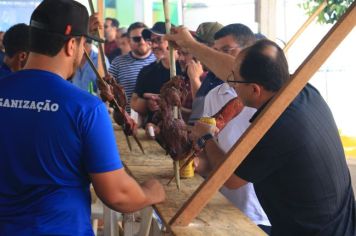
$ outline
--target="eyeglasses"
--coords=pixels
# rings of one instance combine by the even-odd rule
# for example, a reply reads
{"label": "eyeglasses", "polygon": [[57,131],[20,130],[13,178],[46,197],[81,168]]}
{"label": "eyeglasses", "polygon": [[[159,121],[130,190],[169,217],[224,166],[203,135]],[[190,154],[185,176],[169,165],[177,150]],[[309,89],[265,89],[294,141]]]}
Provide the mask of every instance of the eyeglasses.
{"label": "eyeglasses", "polygon": [[162,37],[157,37],[155,38],[150,39],[152,38],[150,38],[144,39],[145,41],[150,43],[153,44],[157,44],[159,45],[163,43],[163,41]]}
{"label": "eyeglasses", "polygon": [[234,84],[239,83],[246,84],[255,83],[253,82],[239,80],[235,80],[235,78],[234,71],[231,71],[231,75],[230,73],[226,80],[227,84],[228,83],[232,88]]}
{"label": "eyeglasses", "polygon": [[143,38],[140,36],[135,36],[130,38],[134,41],[132,42],[139,43],[140,43]]}
{"label": "eyeglasses", "polygon": [[223,53],[229,54],[230,52],[236,49],[241,48],[237,46],[235,47],[225,47],[218,50],[219,51]]}

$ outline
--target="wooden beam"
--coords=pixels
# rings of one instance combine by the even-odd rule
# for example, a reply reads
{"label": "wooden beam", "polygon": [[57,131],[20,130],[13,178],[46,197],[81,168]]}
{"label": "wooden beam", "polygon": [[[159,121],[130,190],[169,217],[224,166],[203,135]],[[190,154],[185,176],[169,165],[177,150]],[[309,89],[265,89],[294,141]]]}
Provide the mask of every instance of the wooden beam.
{"label": "wooden beam", "polygon": [[258,24],[258,31],[263,34],[268,38],[274,41],[275,41],[276,37],[276,6],[277,1],[275,0],[255,0],[255,19]]}
{"label": "wooden beam", "polygon": [[[98,71],[99,73],[102,77],[108,73],[107,70],[106,66],[104,48],[104,44],[102,43],[98,43],[99,54],[98,55]],[[97,6],[98,12],[97,10],[99,20],[104,21],[104,12],[103,14],[104,9],[103,0],[97,0]],[[91,15],[95,13],[94,5],[92,0],[88,0],[89,5],[90,9],[90,13]],[[98,29],[97,34],[98,37],[102,39],[103,37],[104,32],[102,31],[105,29]]]}
{"label": "wooden beam", "polygon": [[323,2],[316,10],[307,20],[298,30],[291,38],[283,49],[284,53],[288,53],[287,52],[289,49],[300,36],[305,30],[312,22],[324,9],[327,5],[327,1],[325,0]]}
{"label": "wooden beam", "polygon": [[273,124],[304,87],[308,81],[355,26],[356,20],[356,1],[349,8],[342,18],[333,27],[297,70],[290,81],[278,92],[261,114],[251,125],[248,129],[227,155],[225,161],[218,166],[209,177],[194,193],[170,221],[170,225],[175,226],[187,226],[199,213],[228,178],[232,175],[234,171],[240,164]]}

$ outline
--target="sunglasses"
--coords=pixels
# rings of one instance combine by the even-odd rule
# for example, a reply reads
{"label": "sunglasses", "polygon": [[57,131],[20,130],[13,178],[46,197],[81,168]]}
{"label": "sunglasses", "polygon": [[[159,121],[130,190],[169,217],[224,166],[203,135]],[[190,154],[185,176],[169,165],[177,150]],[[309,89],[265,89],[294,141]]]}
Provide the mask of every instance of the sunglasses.
{"label": "sunglasses", "polygon": [[157,37],[155,38],[149,38],[145,39],[146,42],[150,42],[151,44],[155,44],[159,45],[163,43],[163,38],[161,37]]}
{"label": "sunglasses", "polygon": [[135,36],[130,38],[134,41],[132,42],[139,43],[140,43],[143,38],[140,36]]}

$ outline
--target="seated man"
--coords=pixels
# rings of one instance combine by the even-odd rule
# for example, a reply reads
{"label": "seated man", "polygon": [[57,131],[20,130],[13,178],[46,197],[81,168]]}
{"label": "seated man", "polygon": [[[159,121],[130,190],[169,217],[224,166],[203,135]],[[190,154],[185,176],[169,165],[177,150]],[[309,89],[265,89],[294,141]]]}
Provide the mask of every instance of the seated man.
{"label": "seated man", "polygon": [[29,47],[29,26],[25,24],[18,24],[9,28],[5,33],[3,41],[4,46],[5,50],[5,55],[3,61],[3,63],[0,68],[0,78],[12,72],[15,72],[23,68],[26,62],[28,57]]}
{"label": "seated man", "polygon": [[126,111],[131,115],[131,110],[130,103],[131,99],[136,83],[138,74],[144,66],[148,65],[157,60],[152,52],[149,44],[143,39],[142,35],[142,31],[148,27],[140,22],[135,22],[130,25],[128,29],[128,34],[131,50],[128,54],[119,56],[114,59],[110,65],[109,72],[120,85],[124,88],[127,98],[128,105],[126,107]]}
{"label": "seated man", "polygon": [[[138,77],[131,101],[131,105],[132,109],[139,113],[144,118],[143,127],[147,123],[152,121],[152,117],[155,111],[159,109],[158,103],[160,90],[163,84],[170,80],[170,66],[168,44],[167,40],[163,40],[163,35],[166,32],[164,22],[158,22],[150,29],[146,29],[142,31],[142,35],[146,41],[150,42],[153,52],[158,60],[142,68],[138,76]],[[176,72],[178,76],[182,74],[180,66],[176,61]]]}

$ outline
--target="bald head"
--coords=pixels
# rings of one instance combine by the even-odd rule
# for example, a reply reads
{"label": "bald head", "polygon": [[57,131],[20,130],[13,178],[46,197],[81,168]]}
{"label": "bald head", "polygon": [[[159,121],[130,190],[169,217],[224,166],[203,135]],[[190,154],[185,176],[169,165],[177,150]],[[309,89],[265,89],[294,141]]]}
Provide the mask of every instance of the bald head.
{"label": "bald head", "polygon": [[282,49],[275,43],[269,40],[260,40],[255,44],[243,50],[240,54],[238,58],[237,63],[239,63],[239,75],[246,81],[255,83],[260,85],[264,87],[267,91],[276,92],[287,82],[289,81],[290,77],[288,68],[288,64]]}

